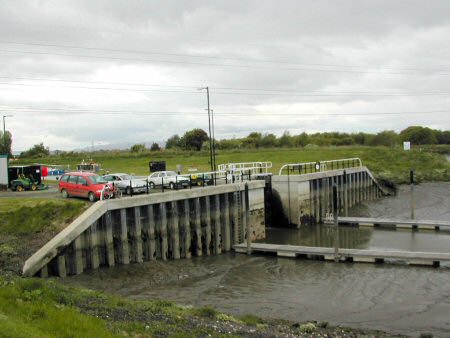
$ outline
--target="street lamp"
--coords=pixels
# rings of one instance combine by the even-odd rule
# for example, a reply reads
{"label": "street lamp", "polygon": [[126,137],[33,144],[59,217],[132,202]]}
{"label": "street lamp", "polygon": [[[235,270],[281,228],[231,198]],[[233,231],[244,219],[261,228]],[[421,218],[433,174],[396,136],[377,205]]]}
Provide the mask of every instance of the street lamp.
{"label": "street lamp", "polygon": [[6,132],[5,121],[6,117],[13,117],[13,115],[3,115],[3,134],[4,148],[5,152],[7,151],[6,138]]}

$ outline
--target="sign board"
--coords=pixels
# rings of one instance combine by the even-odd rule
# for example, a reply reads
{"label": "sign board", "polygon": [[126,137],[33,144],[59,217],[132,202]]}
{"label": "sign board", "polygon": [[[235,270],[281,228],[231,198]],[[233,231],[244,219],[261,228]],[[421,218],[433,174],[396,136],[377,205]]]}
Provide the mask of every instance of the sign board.
{"label": "sign board", "polygon": [[159,171],[165,171],[166,169],[166,162],[164,161],[152,161],[150,162],[149,163],[149,168],[151,173]]}
{"label": "sign board", "polygon": [[403,141],[403,148],[405,151],[409,151],[411,149],[411,145],[409,141],[405,141],[404,143]]}
{"label": "sign board", "polygon": [[8,159],[7,155],[0,155],[0,185],[4,185],[6,186],[9,184],[8,179]]}

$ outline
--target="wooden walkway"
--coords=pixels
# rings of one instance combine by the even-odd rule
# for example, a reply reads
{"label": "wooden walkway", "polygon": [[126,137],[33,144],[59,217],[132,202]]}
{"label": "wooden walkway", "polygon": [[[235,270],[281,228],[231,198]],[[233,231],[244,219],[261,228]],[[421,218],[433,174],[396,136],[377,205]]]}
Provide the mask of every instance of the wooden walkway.
{"label": "wooden walkway", "polygon": [[[340,249],[338,255],[340,262],[388,263],[403,263],[413,265],[425,265],[438,266],[443,262],[450,262],[450,253],[420,252],[403,251],[381,250]],[[335,260],[334,248],[322,247],[313,247],[259,243],[251,243],[251,253],[274,253],[280,257],[299,257],[309,259],[314,259]],[[232,246],[237,253],[247,253],[247,245],[244,243]]]}
{"label": "wooden walkway", "polygon": [[338,217],[338,221],[340,225],[356,225],[362,227],[378,227],[380,226],[385,227],[389,227],[401,229],[408,229],[431,230],[450,230],[450,221],[423,220],[410,220],[391,218],[375,218],[353,217]]}

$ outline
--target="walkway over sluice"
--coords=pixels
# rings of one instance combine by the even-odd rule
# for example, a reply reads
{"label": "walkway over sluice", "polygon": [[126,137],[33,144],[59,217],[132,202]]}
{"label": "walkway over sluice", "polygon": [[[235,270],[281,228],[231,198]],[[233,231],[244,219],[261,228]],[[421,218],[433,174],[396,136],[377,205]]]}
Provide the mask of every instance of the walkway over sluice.
{"label": "walkway over sluice", "polygon": [[396,218],[378,218],[356,217],[338,217],[338,221],[340,225],[355,225],[361,227],[383,227],[399,229],[407,229],[430,230],[434,231],[445,230],[450,231],[450,221],[428,220],[422,220],[416,219],[412,220],[408,220]]}
{"label": "walkway over sluice", "polygon": [[247,182],[248,189],[246,194],[245,184],[233,184],[188,190],[167,192],[121,199],[98,201],[72,223],[26,261],[23,270],[23,276],[64,276],[70,274],[79,274],[86,270],[119,264],[136,263],[158,259],[163,260],[185,258],[193,256],[212,255],[231,250],[233,244],[244,242],[247,230],[251,229],[251,239],[265,238],[264,181]]}
{"label": "walkway over sluice", "polygon": [[280,171],[280,175],[272,177],[273,198],[282,208],[282,213],[285,218],[285,223],[298,226],[310,224],[324,223],[334,209],[332,194],[334,184],[338,190],[338,208],[340,214],[346,215],[348,208],[363,201],[376,199],[388,194],[371,173],[367,167],[363,166],[359,159],[344,159],[331,161],[291,164],[284,165]]}
{"label": "walkway over sluice", "polygon": [[336,259],[335,248],[323,247],[313,247],[286,245],[259,243],[251,243],[250,250],[246,244],[240,244],[234,245],[235,251],[239,253],[274,253],[280,257],[289,257],[293,258],[298,257],[310,259],[319,259],[342,262],[357,262],[372,263],[395,262],[401,262],[412,265],[427,265],[438,266],[443,262],[450,262],[450,253],[417,252],[407,251],[381,250],[339,249]]}

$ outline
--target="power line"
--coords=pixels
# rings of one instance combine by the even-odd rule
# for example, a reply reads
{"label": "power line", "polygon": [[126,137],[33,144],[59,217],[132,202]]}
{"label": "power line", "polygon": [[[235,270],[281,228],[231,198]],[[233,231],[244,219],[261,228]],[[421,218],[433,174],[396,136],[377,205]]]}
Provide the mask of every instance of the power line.
{"label": "power line", "polygon": [[[149,62],[153,63],[176,64],[192,65],[203,66],[224,67],[252,69],[282,70],[287,71],[323,72],[330,73],[343,73],[366,74],[389,75],[427,75],[424,73],[400,72],[387,72],[365,71],[348,70],[326,69],[293,68],[287,67],[272,67],[260,66],[242,65],[230,64],[208,63],[181,61],[161,60],[147,59],[129,58],[106,56],[83,55],[79,54],[73,54],[49,52],[28,51],[16,50],[9,50],[1,49],[0,52],[11,53],[33,54],[36,55],[45,55],[69,57],[81,58],[102,59],[121,61]],[[434,73],[435,76],[448,76],[450,73]]]}
{"label": "power line", "polygon": [[431,69],[409,68],[400,68],[380,67],[353,65],[330,64],[318,63],[295,62],[293,61],[258,59],[213,56],[189,54],[156,52],[148,51],[134,50],[116,49],[93,47],[79,46],[69,45],[51,44],[27,42],[18,42],[14,41],[0,40],[0,43],[9,44],[45,47],[66,48],[83,50],[127,53],[148,55],[171,56],[180,57],[199,58],[219,60],[241,61],[281,64],[294,65],[318,67],[337,67],[355,69],[375,69],[378,71],[405,71],[422,72],[426,73],[431,72],[449,71],[449,69]]}
{"label": "power line", "polygon": [[[174,36],[136,32],[124,31],[102,30],[92,27],[77,27],[71,26],[51,25],[35,24],[24,22],[0,21],[0,24],[13,25],[18,25],[34,27],[38,27],[56,29],[62,29],[87,32],[92,33],[104,33],[120,35],[130,35],[155,38],[186,41],[187,40],[201,42],[210,44],[213,43],[222,43],[230,45],[249,46],[260,48],[278,48],[299,49],[297,48],[308,49],[305,47],[291,46],[287,46],[283,44],[265,43],[260,43],[258,44],[246,42],[240,42],[223,40],[213,39],[215,40],[182,36]],[[345,53],[351,53],[372,55],[393,56],[408,59],[412,59],[411,56],[381,53],[374,53],[363,51],[356,51],[345,49]],[[417,55],[413,57],[431,60],[441,60],[448,61],[448,57],[442,57]]]}
{"label": "power line", "polygon": [[[0,107],[0,111],[11,112],[30,112],[43,113],[48,112],[52,113],[77,114],[98,114],[121,115],[191,115],[206,115],[202,112],[174,111],[145,111],[123,110],[95,110],[71,108],[45,108],[23,107]],[[256,116],[260,117],[263,116],[267,117],[276,116],[287,116],[300,118],[304,116],[313,116],[317,117],[324,116],[367,116],[390,115],[404,115],[427,114],[436,114],[449,113],[450,109],[448,110],[416,111],[390,112],[344,113],[299,113],[259,112],[237,112],[228,113],[224,112],[220,113],[214,113],[215,115],[224,116]]]}
{"label": "power line", "polygon": [[[258,93],[258,89],[219,88],[211,89],[211,92],[218,95],[273,96],[304,97],[346,97],[350,96],[363,97],[397,97],[434,96],[445,96],[450,95],[450,92],[414,92],[410,93],[406,92],[397,93],[381,92],[338,92],[304,91],[263,90]],[[11,86],[45,87],[54,88],[82,89],[93,90],[106,90],[119,91],[142,92],[174,93],[199,94],[199,91],[175,90],[149,89],[131,88],[103,87],[77,86],[55,86],[47,84],[19,83],[0,82],[0,85]],[[123,83],[110,83],[118,85],[141,86],[166,87],[163,85],[129,84]],[[48,82],[65,82],[84,83],[83,81],[71,81],[65,80],[49,79]],[[33,80],[48,81],[44,79],[18,78],[0,77],[6,79]],[[195,88],[192,86],[166,86],[170,88]],[[107,82],[100,82],[86,81],[85,83],[100,84],[107,84]]]}

